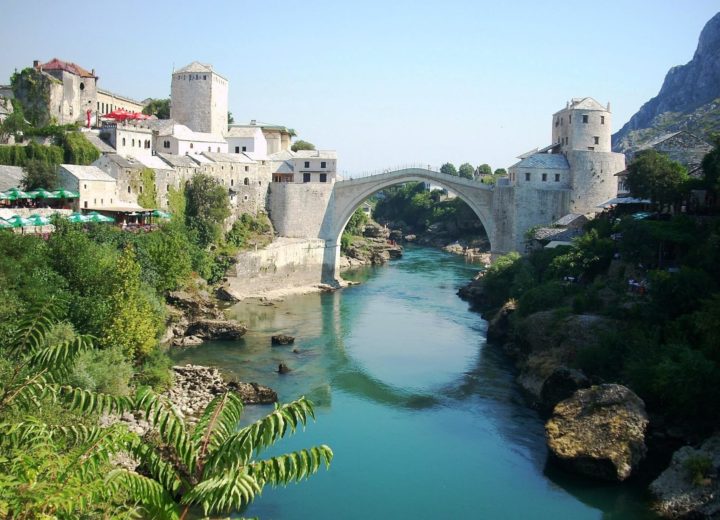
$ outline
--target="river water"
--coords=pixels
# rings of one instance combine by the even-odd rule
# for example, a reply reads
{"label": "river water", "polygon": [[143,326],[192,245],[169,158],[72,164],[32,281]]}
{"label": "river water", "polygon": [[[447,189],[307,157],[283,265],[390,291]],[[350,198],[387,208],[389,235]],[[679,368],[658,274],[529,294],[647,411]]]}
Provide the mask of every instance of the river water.
{"label": "river water", "polygon": [[[174,353],[175,362],[214,365],[244,381],[255,381],[275,388],[284,403],[304,394],[316,403],[317,420],[304,431],[279,442],[270,455],[323,443],[330,445],[336,455],[330,469],[290,488],[267,489],[243,515],[277,520],[400,519],[649,519],[642,493],[632,488],[589,482],[546,466],[543,421],[526,405],[514,381],[514,369],[501,353],[485,344],[486,322],[455,294],[478,269],[458,257],[427,248],[408,248],[404,257],[380,268],[367,268],[344,276],[363,283],[334,293],[294,296],[272,306],[242,302],[231,308],[229,314],[247,324],[250,332],[238,343],[212,343]],[[270,336],[279,332],[296,336],[295,346],[270,347]],[[271,407],[247,406],[244,421],[253,420],[268,412]],[[281,361],[293,370],[284,376],[275,372]]]}

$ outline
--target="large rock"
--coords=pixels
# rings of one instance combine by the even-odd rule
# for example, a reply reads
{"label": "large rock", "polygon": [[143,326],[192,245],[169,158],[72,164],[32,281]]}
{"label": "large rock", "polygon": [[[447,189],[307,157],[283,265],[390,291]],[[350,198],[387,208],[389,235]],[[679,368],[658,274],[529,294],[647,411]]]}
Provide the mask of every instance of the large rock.
{"label": "large rock", "polygon": [[281,334],[271,336],[271,345],[289,345],[294,343],[295,337],[287,335]]}
{"label": "large rock", "polygon": [[653,508],[665,518],[720,519],[720,436],[719,433],[707,440],[698,449],[688,446],[684,447],[675,452],[669,466],[649,487],[656,499]]}
{"label": "large rock", "polygon": [[545,426],[548,446],[554,456],[565,466],[576,472],[590,477],[612,481],[622,481],[628,478],[646,454],[645,435],[648,420],[643,401],[625,386],[613,384],[606,384],[579,390],[570,398],[559,403]]}
{"label": "large rock", "polygon": [[511,322],[510,318],[516,309],[516,304],[515,300],[508,300],[490,320],[488,324],[487,337],[488,341],[504,341],[508,339],[511,328]]}
{"label": "large rock", "polygon": [[373,222],[369,222],[371,223],[366,224],[363,230],[363,236],[373,238],[382,238],[386,239],[390,236],[390,232],[387,226],[382,226]]}
{"label": "large rock", "polygon": [[227,386],[232,390],[239,394],[244,404],[270,404],[278,401],[277,393],[269,387],[255,383],[234,382],[230,381]]}
{"label": "large rock", "polygon": [[191,336],[197,336],[205,340],[236,340],[242,337],[246,333],[247,329],[245,326],[235,321],[228,320],[208,319],[198,319],[190,324],[186,331],[186,335]]}
{"label": "large rock", "polygon": [[191,319],[198,317],[222,318],[222,313],[211,298],[209,294],[204,291],[191,292],[179,290],[169,292],[166,298],[170,304],[184,311],[187,316]]}

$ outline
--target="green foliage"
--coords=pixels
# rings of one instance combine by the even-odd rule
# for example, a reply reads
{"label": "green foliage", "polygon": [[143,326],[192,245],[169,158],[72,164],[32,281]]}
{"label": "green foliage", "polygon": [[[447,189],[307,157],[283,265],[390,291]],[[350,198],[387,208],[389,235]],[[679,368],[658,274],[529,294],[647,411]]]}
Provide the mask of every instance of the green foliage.
{"label": "green foliage", "polygon": [[45,163],[36,159],[29,159],[23,167],[24,176],[21,182],[23,189],[30,191],[39,188],[43,188],[47,190],[56,190],[59,181],[57,169],[57,165],[49,163]]}
{"label": "green foliage", "polygon": [[14,73],[11,77],[11,84],[14,96],[19,103],[26,118],[33,127],[41,127],[50,124],[52,119],[49,111],[50,91],[50,85],[57,80],[41,73],[41,72],[31,67],[28,67],[19,72]]}
{"label": "green foliage", "polygon": [[74,386],[94,392],[98,392],[118,396],[125,396],[130,394],[129,382],[133,376],[133,368],[131,363],[120,349],[115,347],[102,350],[92,350],[79,355],[72,372],[69,377],[69,383]]}
{"label": "green foliage", "polygon": [[151,443],[137,442],[131,448],[132,454],[143,462],[147,476],[121,469],[115,470],[108,476],[109,485],[127,488],[149,515],[161,509],[163,518],[185,518],[191,508],[201,507],[205,515],[225,514],[246,508],[266,485],[278,486],[300,481],[317,472],[323,464],[328,467],[334,455],[328,446],[322,445],[260,460],[256,457],[276,442],[303,427],[314,414],[311,403],[303,398],[288,404],[279,406],[267,416],[241,429],[237,429],[243,410],[242,402],[235,393],[220,394],[207,406],[194,430],[189,431],[168,402],[147,390],[140,390],[135,399],[135,404],[155,427],[158,434],[157,440]]}
{"label": "green foliage", "polygon": [[309,142],[302,140],[297,140],[292,144],[291,149],[294,153],[295,152],[303,150],[316,150],[315,145]]}
{"label": "green foliage", "polygon": [[153,350],[150,354],[143,359],[135,375],[135,381],[138,385],[151,387],[156,391],[164,391],[168,389],[172,386],[173,381],[171,368],[173,364],[172,360],[168,357],[167,353],[158,348]]}
{"label": "green foliage", "polygon": [[483,176],[492,175],[492,169],[489,164],[484,163],[479,166],[477,170],[479,176]]}
{"label": "green foliage", "polygon": [[687,473],[689,480],[696,486],[702,485],[703,480],[709,476],[713,469],[713,461],[711,457],[705,454],[693,454],[684,461],[683,466]]}
{"label": "green foliage", "polygon": [[31,141],[26,145],[0,145],[0,164],[6,165],[25,166],[31,160],[37,160],[47,164],[60,164],[64,162],[64,152],[63,148],[56,145],[44,146]]}
{"label": "green foliage", "polygon": [[228,124],[233,124],[235,121],[232,112],[228,111],[227,116],[227,120]]}
{"label": "green foliage", "polygon": [[494,176],[506,176],[508,173],[506,169],[502,168],[499,168],[494,171]]}
{"label": "green foliage", "polygon": [[68,164],[89,165],[99,158],[100,153],[95,146],[90,143],[81,132],[66,132],[61,140],[64,151],[64,162]]}
{"label": "green foliage", "polygon": [[368,221],[368,217],[366,213],[361,208],[357,208],[350,218],[345,228],[345,232],[355,236],[361,236],[366,225]]}
{"label": "green foliage", "polygon": [[[550,282],[526,289],[522,291],[522,295],[518,301],[517,311],[519,316],[525,316],[537,312],[551,309],[561,304],[567,295],[571,294],[575,288],[573,285],[557,281],[550,281]],[[532,284],[532,280],[527,280],[526,287]],[[517,274],[513,283],[517,286]]]}
{"label": "green foliage", "polygon": [[472,180],[474,176],[475,171],[472,165],[468,163],[462,163],[458,169],[458,175],[459,177]]}
{"label": "green foliage", "polygon": [[664,204],[670,204],[680,202],[686,195],[686,184],[688,180],[687,171],[681,164],[654,150],[645,150],[638,153],[633,160],[627,167],[628,173],[626,182],[633,197],[648,198],[655,203]]}
{"label": "green foliage", "polygon": [[144,234],[133,235],[133,244],[135,248],[137,260],[141,268],[142,278],[145,283],[153,288],[159,293],[176,289],[182,286],[189,279],[193,269],[192,260],[192,251],[195,246],[190,241],[182,225],[168,223],[163,225],[156,232]]}
{"label": "green foliage", "polygon": [[447,175],[458,176],[458,173],[455,167],[452,163],[446,163],[442,165],[439,172]]}
{"label": "green foliage", "polygon": [[197,234],[197,243],[201,248],[205,248],[222,237],[222,225],[225,219],[230,215],[229,204],[229,196],[226,188],[210,176],[203,174],[194,175],[187,185],[185,194],[186,202],[185,214],[188,227]]}
{"label": "green foliage", "polygon": [[157,345],[157,339],[161,325],[156,314],[152,312],[152,301],[149,295],[141,289],[140,267],[136,260],[134,251],[130,246],[126,248],[118,260],[113,277],[108,282],[110,287],[111,303],[111,309],[108,318],[103,327],[101,339],[102,344],[108,348],[116,348],[123,352],[128,359],[141,359],[149,355]]}
{"label": "green foliage", "polygon": [[596,276],[607,269],[615,250],[614,242],[609,238],[602,238],[595,228],[573,240],[573,247],[566,253],[554,258],[550,268],[556,277],[563,278],[567,276],[582,277],[586,280],[591,280]]}
{"label": "green foliage", "polygon": [[170,101],[169,97],[164,99],[151,99],[147,105],[143,108],[142,113],[148,115],[155,115],[159,119],[170,119]]}
{"label": "green foliage", "polygon": [[268,235],[271,231],[272,227],[268,218],[265,214],[261,214],[256,217],[246,213],[243,213],[238,220],[235,221],[231,229],[226,235],[225,239],[228,244],[236,248],[245,248],[251,244],[256,244],[266,242],[260,238],[264,236],[269,239]]}
{"label": "green foliage", "polygon": [[26,130],[27,126],[21,104],[17,102],[13,104],[14,109],[12,113],[6,117],[6,119],[0,123],[0,140],[5,140],[10,136],[18,136]]}
{"label": "green foliage", "polygon": [[139,194],[137,198],[137,201],[139,205],[145,208],[157,208],[160,206],[155,179],[155,171],[150,168],[143,168],[136,186],[131,183],[134,191]]}

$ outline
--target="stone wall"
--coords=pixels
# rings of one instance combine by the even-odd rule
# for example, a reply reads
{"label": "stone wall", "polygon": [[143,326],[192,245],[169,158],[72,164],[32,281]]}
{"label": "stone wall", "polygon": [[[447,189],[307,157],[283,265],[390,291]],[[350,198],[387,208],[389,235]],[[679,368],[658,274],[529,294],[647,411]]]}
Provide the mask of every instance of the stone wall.
{"label": "stone wall", "polygon": [[572,173],[572,198],[567,212],[579,213],[600,212],[599,205],[617,196],[618,183],[615,174],[625,169],[625,156],[619,153],[575,150],[567,152],[567,157]]}
{"label": "stone wall", "polygon": [[321,283],[323,261],[325,253],[325,241],[320,239],[295,239],[280,237],[264,249],[239,254],[235,266],[228,271],[224,289],[237,298],[260,296],[265,292],[302,286],[315,285]]}
{"label": "stone wall", "polygon": [[530,228],[540,225],[548,225],[569,212],[571,194],[570,190],[547,189],[547,190],[533,188],[529,189],[515,188],[514,204],[510,210],[515,213],[512,237],[515,246],[511,249],[521,252],[525,252],[525,234]]}
{"label": "stone wall", "polygon": [[279,235],[284,237],[301,238],[318,237],[327,213],[328,206],[330,202],[334,184],[309,183],[305,184],[283,183],[274,182],[270,185],[269,208],[269,215],[275,229]]}

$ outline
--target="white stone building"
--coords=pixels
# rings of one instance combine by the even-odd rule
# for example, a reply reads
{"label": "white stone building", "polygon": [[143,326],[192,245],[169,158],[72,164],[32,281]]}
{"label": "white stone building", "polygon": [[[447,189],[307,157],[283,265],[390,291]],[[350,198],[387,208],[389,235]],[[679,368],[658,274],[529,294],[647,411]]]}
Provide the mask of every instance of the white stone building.
{"label": "white stone building", "polygon": [[530,152],[518,157],[522,160],[509,168],[509,185],[516,187],[516,203],[520,207],[531,208],[535,211],[518,212],[518,227],[522,229],[524,216],[534,214],[527,223],[526,229],[536,225],[538,220],[547,218],[547,223],[562,217],[556,214],[557,208],[551,210],[549,204],[545,215],[543,208],[544,193],[553,190],[565,190],[569,196],[569,207],[565,208],[567,213],[590,213],[599,211],[599,206],[617,195],[617,183],[615,174],[625,169],[625,155],[611,151],[611,114],[608,106],[604,107],[592,98],[573,98],[565,107],[553,115],[552,144],[543,149]]}
{"label": "white stone building", "polygon": [[56,81],[51,82],[48,103],[50,117],[54,118],[58,124],[67,124],[76,122],[85,123],[87,119],[87,113],[90,112],[91,122],[96,109],[97,87],[98,78],[95,74],[94,70],[88,71],[74,63],[63,61],[56,58],[42,65],[37,59],[33,63],[33,67],[40,72],[51,77]]}
{"label": "white stone building", "polygon": [[213,71],[212,65],[194,62],[178,70],[173,72],[171,84],[171,119],[193,130],[191,131],[222,136],[228,131],[228,83],[227,79]]}
{"label": "white stone building", "polygon": [[227,153],[228,149],[228,144],[221,134],[214,134],[194,131],[184,125],[175,123],[170,125],[166,125],[154,134],[156,152],[178,155],[199,155],[204,152]]}
{"label": "white stone building", "polygon": [[58,169],[59,186],[79,193],[78,209],[89,210],[100,210],[107,209],[117,206],[119,199],[116,180],[96,166],[85,166],[65,164],[61,164]]}
{"label": "white stone building", "polygon": [[268,155],[267,145],[267,141],[260,126],[253,125],[231,125],[225,137],[228,144],[228,152],[237,154],[244,153],[253,153],[264,156]]}
{"label": "white stone building", "polygon": [[154,145],[155,143],[152,129],[148,125],[108,122],[104,122],[100,132],[100,137],[111,146],[115,149],[116,153],[122,156],[128,156],[140,159],[152,157],[155,152]]}
{"label": "white stone building", "polygon": [[128,97],[117,94],[104,89],[98,88],[96,100],[96,115],[95,122],[96,126],[101,126],[101,116],[105,115],[118,109],[122,109],[131,112],[142,112],[146,103],[134,100]]}
{"label": "white stone building", "polygon": [[318,182],[323,183],[334,183],[336,179],[337,169],[337,155],[335,151],[325,150],[303,150],[295,152],[292,160],[293,164],[294,177],[293,182],[298,183]]}

